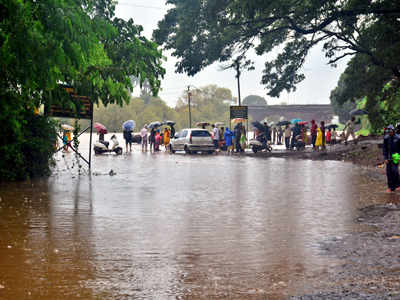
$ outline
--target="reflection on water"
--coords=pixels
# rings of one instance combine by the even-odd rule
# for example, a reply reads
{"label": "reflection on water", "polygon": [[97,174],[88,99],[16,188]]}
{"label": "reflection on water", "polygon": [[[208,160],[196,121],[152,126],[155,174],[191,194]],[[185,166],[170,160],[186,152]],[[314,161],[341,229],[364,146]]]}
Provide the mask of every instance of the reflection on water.
{"label": "reflection on water", "polygon": [[360,170],[352,165],[338,162],[309,161],[239,157],[156,153],[142,153],[136,147],[134,152],[120,156],[108,155],[93,157],[94,171],[98,174],[106,174],[112,168],[118,175],[78,176],[65,164],[72,166],[72,153],[59,158],[56,175],[46,180],[5,185],[0,186],[0,299],[266,299],[277,299],[312,288],[313,279],[329,271],[336,261],[320,252],[319,242],[327,238],[344,234],[352,229],[358,206],[386,200],[381,191],[384,187],[365,178]]}

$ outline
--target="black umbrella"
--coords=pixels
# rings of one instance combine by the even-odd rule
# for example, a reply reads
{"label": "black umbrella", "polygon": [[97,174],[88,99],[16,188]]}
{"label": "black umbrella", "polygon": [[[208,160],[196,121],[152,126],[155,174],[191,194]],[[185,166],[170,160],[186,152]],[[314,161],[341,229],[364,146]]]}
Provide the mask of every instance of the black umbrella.
{"label": "black umbrella", "polygon": [[361,109],[354,109],[350,111],[350,114],[351,116],[362,115],[368,114],[369,113],[365,110]]}
{"label": "black umbrella", "polygon": [[162,123],[158,121],[157,121],[150,123],[148,126],[148,128],[156,128],[162,126]]}
{"label": "black umbrella", "polygon": [[288,121],[283,120],[285,121],[280,121],[275,125],[280,126],[284,126],[292,124],[290,123],[292,122]]}
{"label": "black umbrella", "polygon": [[331,125],[327,125],[327,129],[335,129],[339,126],[336,124],[329,124]]}
{"label": "black umbrella", "polygon": [[258,121],[254,121],[250,124],[252,124],[252,126],[261,131],[265,131],[265,126]]}
{"label": "black umbrella", "polygon": [[169,120],[165,121],[161,124],[164,125],[173,126],[177,123],[176,122]]}

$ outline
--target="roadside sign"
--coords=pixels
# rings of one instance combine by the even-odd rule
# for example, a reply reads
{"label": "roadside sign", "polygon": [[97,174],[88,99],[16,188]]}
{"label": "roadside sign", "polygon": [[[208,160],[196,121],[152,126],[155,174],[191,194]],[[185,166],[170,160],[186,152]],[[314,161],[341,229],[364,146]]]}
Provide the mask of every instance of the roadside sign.
{"label": "roadside sign", "polygon": [[90,98],[87,96],[78,95],[75,91],[72,86],[62,85],[66,92],[70,95],[74,108],[68,107],[63,106],[58,104],[53,104],[45,106],[45,111],[48,116],[56,117],[69,118],[92,119],[93,111],[93,107]]}
{"label": "roadside sign", "polygon": [[230,106],[230,119],[240,118],[247,119],[248,119],[248,106]]}

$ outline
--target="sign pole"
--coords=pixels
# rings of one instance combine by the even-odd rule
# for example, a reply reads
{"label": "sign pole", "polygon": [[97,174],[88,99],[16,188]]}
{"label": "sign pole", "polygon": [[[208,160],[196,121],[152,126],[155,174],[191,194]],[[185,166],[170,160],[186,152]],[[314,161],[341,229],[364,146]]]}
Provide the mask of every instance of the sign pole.
{"label": "sign pole", "polygon": [[89,171],[91,171],[91,158],[92,142],[93,125],[93,103],[91,100],[90,105],[91,114],[90,125],[90,134],[89,151]]}

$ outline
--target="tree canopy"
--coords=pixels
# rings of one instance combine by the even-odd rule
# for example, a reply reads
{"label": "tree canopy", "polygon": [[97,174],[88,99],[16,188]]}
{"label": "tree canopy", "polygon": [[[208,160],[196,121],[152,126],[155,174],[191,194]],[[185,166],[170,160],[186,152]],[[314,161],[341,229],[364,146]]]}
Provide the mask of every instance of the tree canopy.
{"label": "tree canopy", "polygon": [[[34,117],[33,110],[41,105],[55,102],[73,108],[69,96],[59,84],[71,84],[79,94],[89,96],[96,104],[100,101],[106,105],[112,103],[122,104],[129,102],[133,87],[131,78],[136,76],[141,84],[147,80],[154,95],[158,92],[160,81],[165,72],[161,65],[162,55],[156,44],[141,35],[142,27],[134,24],[133,20],[125,21],[114,16],[116,0],[36,0],[6,0],[0,2],[0,121],[2,125],[0,129],[0,179],[20,179],[37,173],[30,171],[44,169],[43,174],[48,172],[48,161],[53,150],[52,139],[48,136],[55,136],[55,132],[50,129],[51,125],[45,117]],[[26,170],[28,155],[28,149],[43,157],[38,166],[33,166]],[[36,144],[25,139],[30,135]],[[45,132],[42,136],[38,131]]]}
{"label": "tree canopy", "polygon": [[256,95],[248,95],[250,96],[246,96],[243,100],[243,105],[253,106],[260,105],[267,105],[267,101],[263,97]]}
{"label": "tree canopy", "polygon": [[173,5],[153,33],[153,38],[167,49],[173,49],[172,55],[178,57],[177,71],[193,75],[214,62],[224,62],[245,57],[249,49],[254,49],[259,56],[278,50],[275,56],[269,55],[266,61],[262,82],[268,90],[268,95],[276,97],[283,91],[294,91],[297,84],[305,78],[301,69],[311,48],[318,44],[322,44],[329,64],[334,65],[346,56],[359,55],[369,64],[393,76],[400,76],[400,58],[398,54],[400,49],[400,1],[349,0],[339,1],[334,0],[316,1],[274,0],[268,1],[250,0],[246,1],[234,0],[168,0],[167,3]]}

